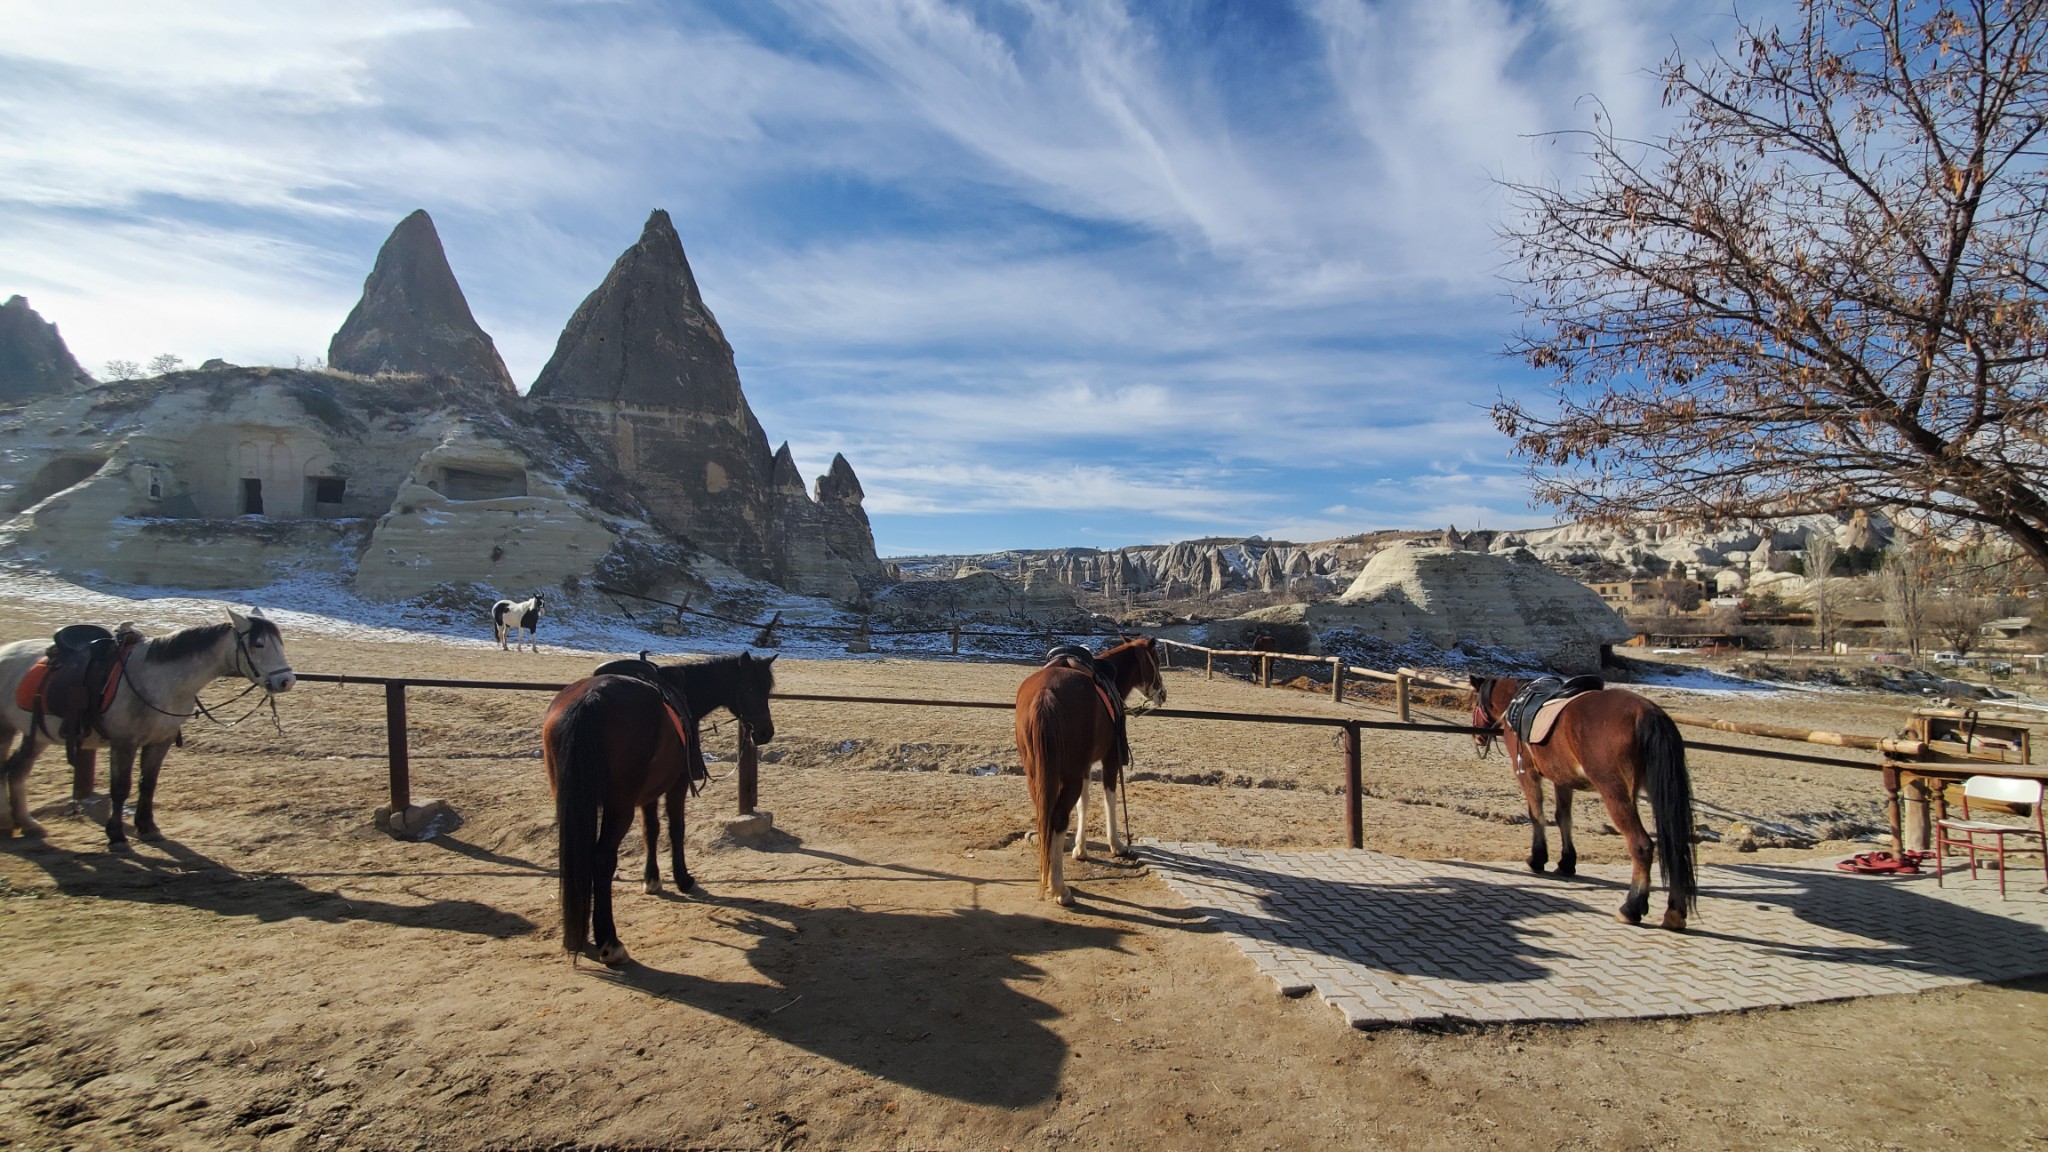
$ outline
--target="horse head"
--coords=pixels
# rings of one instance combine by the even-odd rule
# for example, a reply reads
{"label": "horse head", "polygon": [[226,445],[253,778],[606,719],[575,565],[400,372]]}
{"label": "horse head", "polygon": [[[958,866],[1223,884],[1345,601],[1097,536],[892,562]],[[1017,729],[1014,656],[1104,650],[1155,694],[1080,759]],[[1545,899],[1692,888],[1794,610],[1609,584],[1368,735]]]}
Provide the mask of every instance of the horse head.
{"label": "horse head", "polygon": [[1476,753],[1479,758],[1485,758],[1492,749],[1501,720],[1492,713],[1491,700],[1496,682],[1493,678],[1481,677],[1470,677],[1472,691],[1472,727],[1484,730],[1473,735]]}
{"label": "horse head", "polygon": [[296,677],[288,662],[277,625],[263,616],[260,609],[253,609],[246,617],[230,608],[226,613],[235,635],[237,648],[237,667],[249,680],[269,693],[289,691],[296,684]]}
{"label": "horse head", "polygon": [[1157,641],[1150,637],[1141,637],[1125,642],[1135,656],[1133,663],[1134,669],[1131,687],[1141,691],[1145,708],[1164,706],[1168,697],[1157,653]]}
{"label": "horse head", "polygon": [[774,736],[774,727],[770,707],[770,699],[774,686],[773,664],[777,656],[772,655],[764,659],[756,659],[748,652],[739,657],[735,686],[730,709],[746,727],[753,742],[758,745],[771,742]]}

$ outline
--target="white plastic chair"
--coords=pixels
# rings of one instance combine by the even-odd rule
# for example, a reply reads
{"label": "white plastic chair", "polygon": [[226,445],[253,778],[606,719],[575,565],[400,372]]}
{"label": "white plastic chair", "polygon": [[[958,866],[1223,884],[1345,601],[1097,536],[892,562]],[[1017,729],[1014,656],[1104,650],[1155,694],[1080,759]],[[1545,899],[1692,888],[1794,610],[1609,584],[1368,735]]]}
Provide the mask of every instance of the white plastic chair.
{"label": "white plastic chair", "polygon": [[[1969,777],[1964,786],[1961,819],[1944,818],[1936,822],[1935,859],[1938,885],[1942,884],[1947,847],[1959,847],[1969,852],[1971,877],[1977,876],[1979,854],[1989,854],[1998,859],[2001,900],[2006,895],[2007,856],[2017,854],[2040,854],[2043,858],[2044,879],[2048,879],[2048,824],[2044,824],[2043,804],[2044,786],[2043,781],[1984,775]],[[1971,818],[1971,800],[2029,810],[2033,818],[2032,826]],[[2007,837],[2017,838],[2019,845],[2007,847]]]}

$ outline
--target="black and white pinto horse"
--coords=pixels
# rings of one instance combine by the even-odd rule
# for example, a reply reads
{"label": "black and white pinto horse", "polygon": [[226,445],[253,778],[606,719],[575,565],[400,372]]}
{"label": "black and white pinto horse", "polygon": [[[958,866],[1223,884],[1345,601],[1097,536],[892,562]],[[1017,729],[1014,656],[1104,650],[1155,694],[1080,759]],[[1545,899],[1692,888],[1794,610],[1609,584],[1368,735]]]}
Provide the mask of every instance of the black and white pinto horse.
{"label": "black and white pinto horse", "polygon": [[536,629],[544,610],[543,593],[536,592],[532,598],[519,602],[500,600],[493,605],[492,614],[495,638],[499,640],[502,650],[506,650],[508,634],[514,647],[520,643],[518,632],[523,629],[533,651],[537,652]]}
{"label": "black and white pinto horse", "polygon": [[[137,834],[148,841],[161,838],[152,807],[159,771],[186,721],[198,711],[198,692],[218,678],[241,677],[269,695],[290,690],[296,682],[276,624],[256,612],[246,616],[229,609],[227,623],[189,628],[168,636],[139,641],[126,659],[113,699],[101,715],[98,732],[87,734],[85,747],[111,747],[110,784],[111,814],[106,826],[111,851],[127,849],[122,821],[138,751],[142,768],[135,818]],[[57,741],[57,720],[46,717],[39,732],[31,714],[16,705],[16,687],[47,650],[49,641],[38,638],[0,646],[0,754],[14,748],[1,767],[10,801],[0,816],[0,837],[43,835],[43,828],[29,816],[26,778],[42,749]]]}

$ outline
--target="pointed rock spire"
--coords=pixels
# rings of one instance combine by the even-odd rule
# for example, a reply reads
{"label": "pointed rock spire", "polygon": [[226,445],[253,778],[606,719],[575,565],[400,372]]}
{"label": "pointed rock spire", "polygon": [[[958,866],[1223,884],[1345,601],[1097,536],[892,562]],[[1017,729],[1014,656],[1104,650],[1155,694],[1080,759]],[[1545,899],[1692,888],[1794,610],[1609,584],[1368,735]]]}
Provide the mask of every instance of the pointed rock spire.
{"label": "pointed rock spire", "polygon": [[789,444],[785,440],[777,450],[772,464],[770,484],[776,489],[801,496],[805,493],[801,475],[794,461]]}
{"label": "pointed rock spire", "polygon": [[477,324],[449,264],[431,218],[422,209],[400,221],[382,247],[359,300],[330,343],[328,362],[334,369],[366,375],[387,372],[445,375],[496,385],[508,391],[517,390],[491,338]]}
{"label": "pointed rock spire", "polygon": [[842,454],[835,454],[827,474],[816,479],[815,497],[820,504],[845,503],[857,506],[864,500],[864,492],[850,464]]}
{"label": "pointed rock spire", "polygon": [[83,370],[67,348],[56,327],[35,312],[24,297],[16,294],[0,305],[0,402],[26,401],[63,393],[92,383],[92,378]]}
{"label": "pointed rock spire", "polygon": [[731,347],[702,298],[678,236],[666,211],[655,209],[647,220],[640,239],[619,257],[603,282],[582,302],[560,336],[556,350],[530,390],[535,398],[560,401],[592,401],[669,407],[722,415],[734,414],[745,405]]}

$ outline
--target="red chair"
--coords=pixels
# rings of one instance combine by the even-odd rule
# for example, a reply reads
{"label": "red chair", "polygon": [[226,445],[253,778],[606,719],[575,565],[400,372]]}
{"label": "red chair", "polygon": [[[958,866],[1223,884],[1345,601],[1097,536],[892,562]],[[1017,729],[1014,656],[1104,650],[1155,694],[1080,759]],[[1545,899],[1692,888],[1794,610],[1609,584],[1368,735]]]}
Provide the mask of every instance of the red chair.
{"label": "red chair", "polygon": [[[2048,825],[2044,825],[2042,781],[1982,775],[1967,778],[1963,791],[1962,818],[1936,821],[1935,859],[1938,885],[1942,884],[1943,866],[1950,847],[1959,847],[1969,852],[1971,877],[1976,877],[1980,853],[1998,858],[2001,900],[2005,898],[2008,855],[2040,854],[2043,858],[2044,878],[2048,878]],[[2033,826],[1971,818],[1971,800],[1999,806],[2022,815],[2031,812]],[[2007,838],[2018,839],[2018,845],[2008,847]]]}

